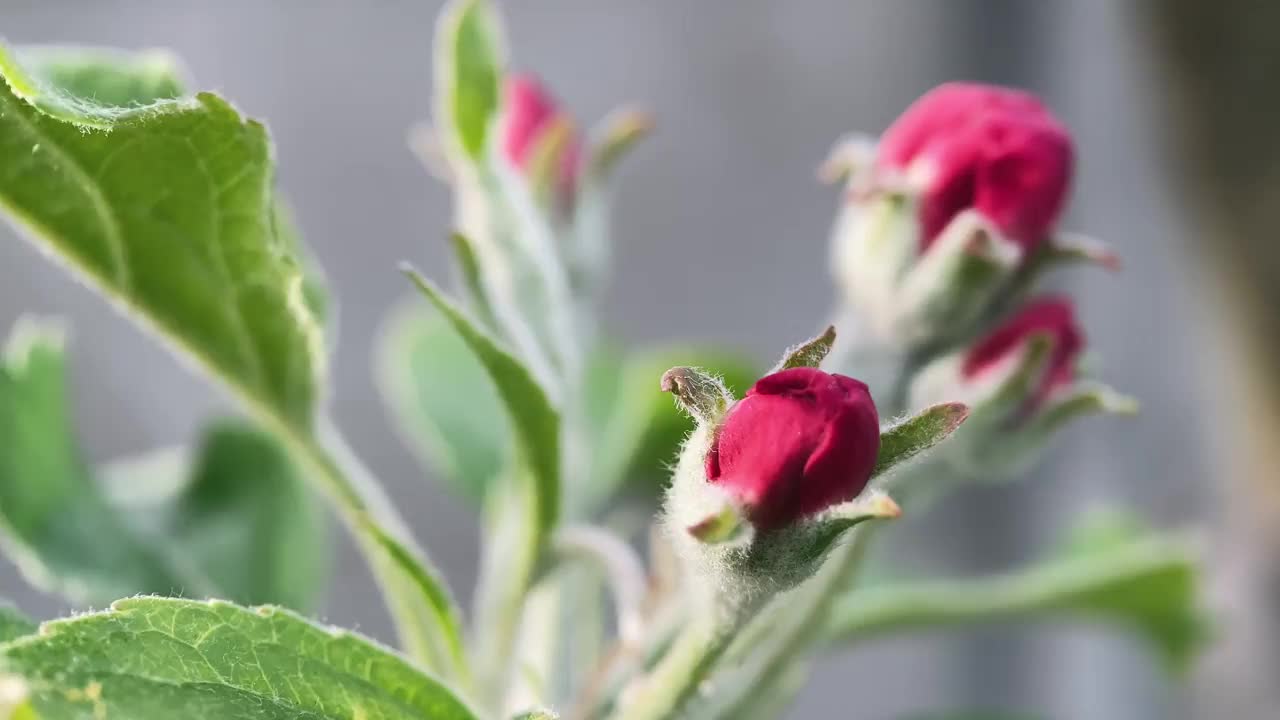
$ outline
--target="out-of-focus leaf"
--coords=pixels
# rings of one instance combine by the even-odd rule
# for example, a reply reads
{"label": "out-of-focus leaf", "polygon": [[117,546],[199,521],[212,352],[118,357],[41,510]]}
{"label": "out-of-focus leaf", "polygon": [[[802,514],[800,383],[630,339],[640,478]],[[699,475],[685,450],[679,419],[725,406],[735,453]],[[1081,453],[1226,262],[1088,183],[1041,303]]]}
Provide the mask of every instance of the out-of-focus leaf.
{"label": "out-of-focus leaf", "polygon": [[634,480],[637,487],[651,493],[664,486],[681,445],[694,428],[694,421],[677,407],[671,396],[661,390],[660,380],[666,371],[675,366],[699,367],[721,378],[730,392],[739,397],[758,377],[749,360],[728,350],[688,345],[677,345],[642,351],[620,361],[610,354],[600,354],[590,371],[587,395],[592,400],[588,411],[591,424],[602,433],[593,441],[596,450],[592,494],[597,504],[606,500],[622,482]]}
{"label": "out-of-focus leaf", "polygon": [[226,603],[153,598],[136,598],[115,602],[110,610],[44,624],[40,633],[0,647],[0,672],[18,676],[27,684],[31,705],[42,720],[79,720],[92,717],[169,720],[179,715],[183,720],[264,719],[272,720],[378,718],[385,720],[474,720],[475,715],[452,690],[385,649],[355,634],[316,625],[286,610],[270,607],[249,609]]}
{"label": "out-of-focus leaf", "polygon": [[22,636],[32,634],[36,629],[36,623],[15,609],[0,601],[0,643],[8,642]]}
{"label": "out-of-focus leaf", "polygon": [[[206,429],[192,465],[171,461],[183,459],[171,454],[167,472],[172,474],[168,484],[179,489],[175,494],[120,503],[122,493],[116,492],[117,506],[130,524],[143,528],[148,541],[165,549],[179,567],[190,566],[210,583],[217,597],[244,603],[274,603],[297,609],[311,609],[323,585],[327,563],[326,529],[319,502],[307,490],[286,452],[273,438],[241,423],[222,421]],[[149,459],[112,463],[105,481],[119,489],[135,481],[134,472],[163,470]],[[158,588],[138,588],[134,592],[160,592]]]}
{"label": "out-of-focus leaf", "polygon": [[455,0],[440,14],[435,43],[438,126],[456,148],[464,153],[474,162],[482,162],[486,151],[488,134],[499,110],[504,62],[503,41],[499,18],[487,0]]}
{"label": "out-of-focus leaf", "polygon": [[25,320],[14,332],[0,367],[0,434],[6,450],[0,454],[0,535],[21,569],[34,584],[61,592],[79,602],[98,604],[126,594],[149,593],[227,597],[252,602],[283,602],[299,608],[309,606],[320,584],[324,544],[321,519],[282,448],[269,436],[239,425],[226,424],[211,428],[190,471],[178,456],[163,464],[148,463],[146,478],[140,465],[119,465],[110,473],[117,488],[134,480],[172,491],[145,493],[145,502],[113,502],[83,459],[68,416],[64,362],[60,337],[48,327]]}
{"label": "out-of-focus leaf", "polygon": [[377,351],[378,386],[406,440],[457,494],[479,502],[511,457],[513,439],[510,422],[489,376],[444,315],[416,298],[394,311],[383,329]]}
{"label": "out-of-focus leaf", "polygon": [[885,634],[1022,618],[1035,619],[1075,618],[1113,623],[1135,629],[1158,651],[1166,666],[1176,672],[1186,671],[1207,638],[1207,623],[1198,604],[1199,578],[1197,559],[1186,538],[1139,532],[1117,532],[1118,526],[1108,523],[1106,530],[1085,530],[1090,539],[1075,539],[1070,552],[1057,554],[1029,568],[997,576],[973,579],[892,583],[852,592],[835,604],[828,633],[833,642],[845,643]]}
{"label": "out-of-focus leaf", "polygon": [[512,428],[524,461],[528,464],[534,485],[531,500],[535,505],[540,537],[544,537],[557,521],[559,510],[560,455],[559,444],[560,417],[551,405],[543,389],[523,364],[474,323],[426,278],[411,269],[406,269],[408,276],[453,328],[473,354],[476,362],[489,376],[509,415]]}
{"label": "out-of-focus leaf", "polygon": [[138,52],[129,52],[106,48],[92,48],[68,46],[31,46],[17,48],[17,54],[22,64],[32,75],[48,85],[82,102],[123,109],[138,108],[158,101],[176,99],[184,93],[185,72],[177,58],[167,51],[157,49]]}

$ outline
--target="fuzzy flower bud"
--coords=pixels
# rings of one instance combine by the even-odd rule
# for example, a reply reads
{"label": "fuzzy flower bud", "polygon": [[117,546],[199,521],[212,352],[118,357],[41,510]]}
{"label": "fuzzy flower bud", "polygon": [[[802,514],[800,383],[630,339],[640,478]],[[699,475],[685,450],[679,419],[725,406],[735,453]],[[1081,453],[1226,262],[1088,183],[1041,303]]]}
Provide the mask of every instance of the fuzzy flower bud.
{"label": "fuzzy flower bud", "polygon": [[728,412],[705,458],[706,480],[729,491],[743,505],[756,528],[767,532],[856,497],[866,486],[876,462],[880,435],[878,413],[866,385],[856,379],[803,366],[762,377]]}
{"label": "fuzzy flower bud", "polygon": [[[551,161],[557,193],[563,200],[571,200],[577,185],[582,150],[580,141],[570,119],[551,95],[536,78],[530,75],[512,75],[506,79],[503,122],[500,136],[504,155],[513,166],[525,173],[533,172],[534,162]],[[539,153],[553,153],[554,158],[539,158]]]}
{"label": "fuzzy flower bud", "polygon": [[952,83],[935,88],[915,102],[886,131],[874,149],[860,144],[861,161],[838,159],[854,152],[848,143],[838,148],[832,161],[849,181],[845,204],[833,238],[835,268],[849,307],[881,342],[901,349],[961,340],[1008,295],[1003,292],[1049,246],[1068,195],[1075,160],[1071,135],[1037,98],[1023,91],[977,84]]}
{"label": "fuzzy flower bud", "polygon": [[876,166],[882,171],[900,173],[918,183],[921,194],[919,212],[921,251],[926,250],[959,213],[972,207],[1006,237],[1028,250],[1046,238],[1064,208],[1074,163],[1071,135],[1035,96],[1019,90],[969,83],[948,83],[930,91],[910,106],[881,137]]}
{"label": "fuzzy flower bud", "polygon": [[1029,411],[1041,406],[1054,392],[1070,387],[1076,376],[1076,362],[1085,345],[1085,336],[1076,321],[1073,305],[1068,298],[1061,296],[1048,296],[1027,304],[1021,311],[991,332],[970,348],[964,356],[960,371],[966,382],[981,383],[984,376],[998,373],[1017,359],[1034,337],[1043,337],[1049,346],[1042,373],[1028,398]]}
{"label": "fuzzy flower bud", "polygon": [[1133,412],[1135,403],[1100,385],[1080,381],[1077,364],[1085,347],[1085,336],[1077,322],[1071,300],[1061,296],[1048,296],[1033,300],[965,350],[937,359],[921,371],[912,384],[912,403],[925,404],[943,399],[964,401],[973,407],[972,417],[958,434],[949,456],[960,469],[974,475],[1008,476],[1025,468],[1051,438],[1052,433],[1072,418],[1096,412]]}

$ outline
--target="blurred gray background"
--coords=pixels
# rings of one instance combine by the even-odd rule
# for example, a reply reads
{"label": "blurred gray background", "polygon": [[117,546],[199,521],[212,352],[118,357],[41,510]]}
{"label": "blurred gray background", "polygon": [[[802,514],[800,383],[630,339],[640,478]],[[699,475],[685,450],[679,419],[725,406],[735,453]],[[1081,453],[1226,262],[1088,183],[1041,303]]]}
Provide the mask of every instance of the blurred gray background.
{"label": "blurred gray background", "polygon": [[[541,73],[584,123],[626,100],[654,111],[659,130],[626,164],[615,220],[619,271],[605,316],[613,333],[633,344],[683,337],[715,339],[765,358],[807,334],[825,318],[834,293],[826,271],[827,235],[837,198],[813,174],[834,138],[849,130],[878,132],[917,95],[943,80],[972,79],[1019,85],[1042,94],[1077,134],[1080,158],[1074,203],[1064,225],[1113,242],[1126,259],[1123,275],[1085,269],[1057,279],[1076,294],[1105,379],[1144,401],[1139,420],[1093,419],[1070,429],[1035,478],[951,502],[921,523],[917,549],[959,572],[1006,567],[1039,551],[1079,511],[1110,502],[1134,506],[1160,525],[1202,524],[1213,517],[1212,431],[1202,378],[1218,363],[1195,328],[1207,316],[1197,270],[1183,258],[1184,218],[1177,214],[1160,142],[1166,127],[1153,60],[1140,17],[1128,4],[1097,0],[1059,3],[973,0],[640,2],[612,0],[505,2],[516,66]],[[280,180],[340,299],[340,343],[334,366],[336,416],[356,447],[393,491],[421,539],[458,589],[469,588],[476,558],[475,525],[468,510],[425,477],[392,433],[372,383],[368,349],[383,315],[407,290],[394,264],[408,258],[437,277],[446,277],[449,195],[406,150],[406,130],[429,115],[431,32],[440,2],[144,2],[137,0],[2,0],[0,31],[9,41],[170,47],[186,60],[199,88],[219,90],[248,114],[266,120],[276,139]],[[1131,638],[1095,628],[1011,626],[883,642],[822,662],[791,716],[881,718],[958,706],[1036,710],[1054,718],[1175,718],[1189,716],[1189,696],[1154,668]],[[0,328],[27,311],[71,318],[76,414],[95,460],[185,441],[226,404],[87,292],[0,227]],[[389,626],[366,571],[343,539],[325,619],[387,638]],[[0,592],[40,618],[62,611],[58,603],[27,590],[11,567],[0,563]]]}

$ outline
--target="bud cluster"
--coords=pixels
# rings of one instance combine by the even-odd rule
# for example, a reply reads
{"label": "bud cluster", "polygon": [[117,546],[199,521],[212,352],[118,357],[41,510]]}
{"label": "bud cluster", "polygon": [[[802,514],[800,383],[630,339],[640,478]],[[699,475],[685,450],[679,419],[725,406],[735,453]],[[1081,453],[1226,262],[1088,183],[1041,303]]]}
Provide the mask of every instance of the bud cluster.
{"label": "bud cluster", "polygon": [[968,474],[1004,475],[1026,466],[1057,426],[1085,412],[1128,410],[1133,404],[1103,387],[1081,382],[1077,366],[1086,344],[1071,299],[1061,296],[1034,297],[1034,286],[1045,271],[1063,261],[1088,261],[1114,268],[1116,257],[1100,245],[1068,236],[1056,229],[1068,197],[1075,160],[1071,134],[1039,99],[1023,91],[971,83],[947,83],[927,93],[906,110],[875,143],[851,139],[840,144],[828,162],[827,173],[845,179],[845,196],[833,238],[834,266],[847,314],[866,330],[862,345],[907,359],[900,396],[911,406],[954,400],[971,404],[974,415],[947,456]]}

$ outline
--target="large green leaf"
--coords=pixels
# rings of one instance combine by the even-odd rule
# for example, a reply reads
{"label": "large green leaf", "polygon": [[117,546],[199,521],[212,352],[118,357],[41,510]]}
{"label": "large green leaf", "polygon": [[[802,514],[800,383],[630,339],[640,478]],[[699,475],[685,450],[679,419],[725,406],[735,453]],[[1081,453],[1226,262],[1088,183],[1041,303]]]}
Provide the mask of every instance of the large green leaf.
{"label": "large green leaf", "polygon": [[130,108],[101,105],[59,89],[19,67],[12,54],[0,48],[0,204],[38,246],[49,249],[90,282],[207,369],[264,416],[302,431],[311,427],[324,358],[320,327],[306,302],[299,260],[276,232],[270,144],[263,126],[243,119],[228,103],[210,94]]}
{"label": "large green leaf", "polygon": [[101,718],[184,720],[263,719],[471,720],[476,716],[456,695],[391,652],[358,635],[316,625],[288,611],[270,607],[248,609],[226,603],[136,597],[116,602],[109,611],[44,624],[39,633],[0,647],[0,672],[20,676],[27,685],[31,705],[42,720]]}
{"label": "large green leaf", "polygon": [[473,353],[443,314],[416,298],[395,311],[383,329],[377,352],[378,386],[409,446],[423,454],[423,459],[457,494],[479,502],[511,457],[513,437],[509,419],[486,371],[476,361]]}
{"label": "large green leaf", "polygon": [[[398,555],[376,536],[360,537],[397,620],[403,642],[420,658],[436,667],[454,668],[426,650],[438,640],[449,646],[459,632],[452,614],[435,602],[445,590],[384,495],[330,425],[315,422],[326,355],[317,310],[324,300],[304,275],[296,234],[275,197],[270,143],[263,125],[244,118],[226,102],[212,94],[127,107],[106,105],[22,68],[11,53],[0,47],[0,205],[36,245],[55,256],[225,386],[306,465],[309,478],[328,493],[350,528],[367,529],[375,522],[394,531]],[[423,577],[431,579],[434,593],[421,595]]]}
{"label": "large green leaf", "polygon": [[528,465],[534,484],[532,499],[540,533],[545,533],[557,522],[559,507],[559,435],[560,421],[558,413],[550,403],[543,389],[521,362],[469,318],[431,282],[409,268],[407,275],[448,322],[474,355],[474,360],[489,376],[509,415],[513,431],[524,460]]}
{"label": "large green leaf", "polygon": [[36,624],[16,610],[0,601],[0,643],[7,642],[22,636],[32,634],[36,629]]}
{"label": "large green leaf", "polygon": [[102,605],[119,596],[141,593],[212,595],[247,602],[276,602],[307,608],[319,587],[323,533],[317,506],[304,490],[286,453],[270,436],[240,425],[224,424],[210,429],[191,469],[179,453],[148,462],[117,465],[108,474],[117,491],[111,494],[94,478],[73,435],[68,406],[63,352],[58,335],[46,327],[25,320],[14,333],[0,367],[0,437],[5,438],[5,452],[0,455],[0,526],[10,551],[31,580],[44,588],[55,589],[80,602]]}
{"label": "large green leaf", "polygon": [[498,17],[487,0],[455,0],[440,14],[435,45],[437,55],[435,59],[438,119],[441,131],[451,144],[476,162],[482,161],[486,152],[488,134],[497,115],[501,100],[501,86],[504,66],[502,33]]}
{"label": "large green leaf", "polygon": [[1196,557],[1186,539],[1134,531],[1118,532],[1112,525],[1104,534],[1090,527],[1088,541],[1073,541],[1070,552],[1060,553],[1026,569],[996,576],[973,579],[890,583],[852,592],[833,607],[828,634],[834,642],[848,643],[883,634],[1025,618],[1076,618],[1098,620],[1136,629],[1151,643],[1171,670],[1185,671],[1206,639],[1206,622],[1198,605],[1198,570]]}

